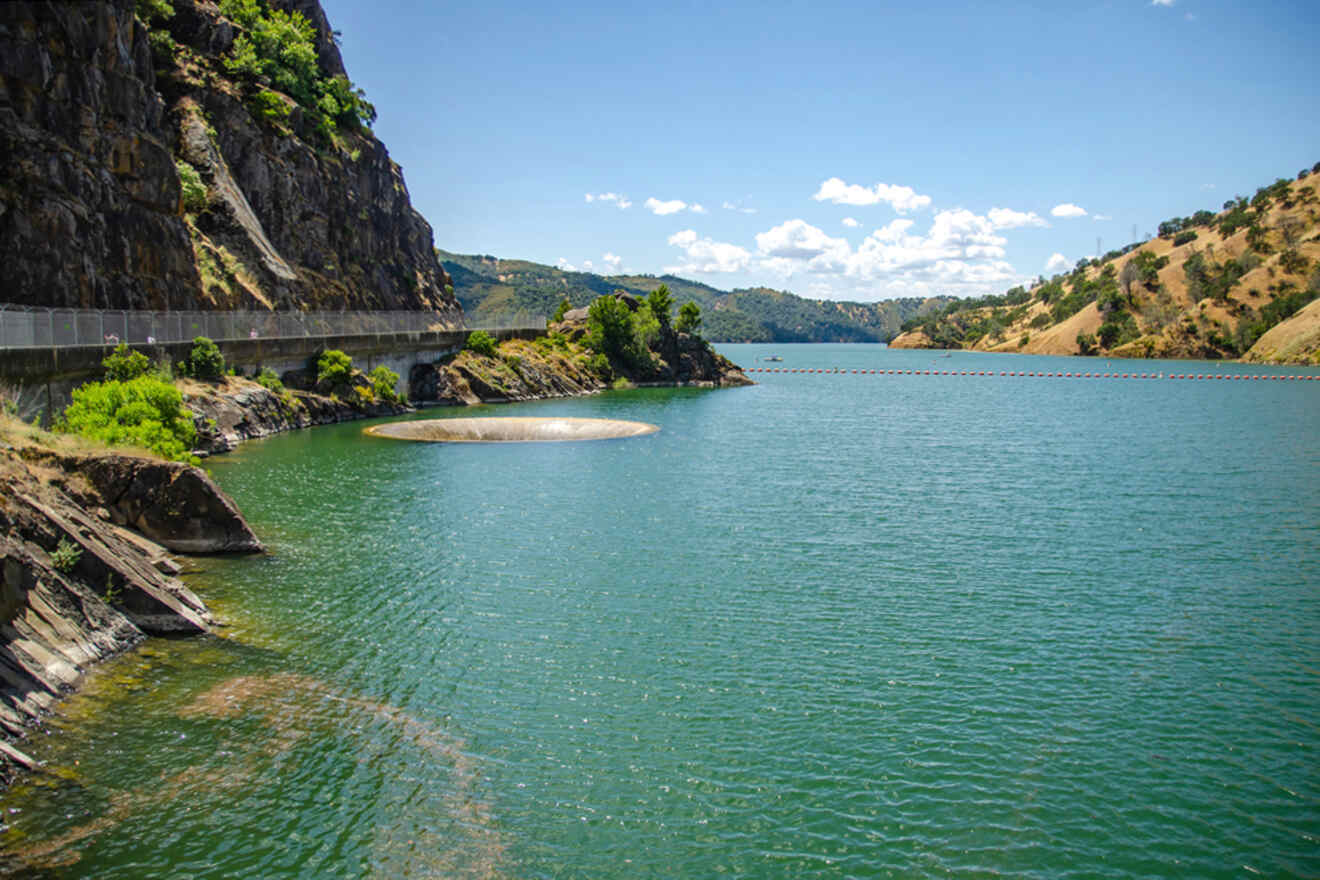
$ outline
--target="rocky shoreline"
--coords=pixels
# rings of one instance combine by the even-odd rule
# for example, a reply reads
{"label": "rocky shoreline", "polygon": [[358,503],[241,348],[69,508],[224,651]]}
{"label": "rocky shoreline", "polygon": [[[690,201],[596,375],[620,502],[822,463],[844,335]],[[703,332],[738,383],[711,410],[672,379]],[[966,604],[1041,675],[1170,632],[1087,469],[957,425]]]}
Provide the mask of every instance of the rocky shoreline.
{"label": "rocky shoreline", "polygon": [[217,623],[201,600],[176,577],[180,570],[171,553],[257,553],[264,549],[234,504],[201,469],[180,463],[118,454],[65,453],[36,446],[5,444],[0,447],[0,655],[0,780],[8,782],[16,768],[36,769],[37,764],[14,744],[39,728],[56,700],[73,692],[91,666],[139,644],[146,636],[208,633]]}
{"label": "rocky shoreline", "polygon": [[[0,441],[0,738],[0,785],[8,784],[19,770],[39,767],[18,745],[38,729],[57,701],[75,691],[90,667],[136,646],[150,635],[206,634],[218,624],[204,604],[177,576],[182,569],[170,554],[259,553],[265,549],[230,498],[199,467],[105,450],[60,451],[44,445],[35,439]],[[228,377],[217,383],[185,382],[184,397],[198,430],[196,454],[205,456],[229,452],[246,440],[321,425],[414,412],[417,407],[399,401],[349,402],[311,390],[272,390],[248,379]],[[415,368],[408,386],[419,406],[474,405],[597,394],[609,386],[575,354],[519,342],[496,358],[465,352],[447,362]],[[686,341],[670,355],[683,369],[635,385],[721,387],[751,384],[740,369],[702,344]]]}

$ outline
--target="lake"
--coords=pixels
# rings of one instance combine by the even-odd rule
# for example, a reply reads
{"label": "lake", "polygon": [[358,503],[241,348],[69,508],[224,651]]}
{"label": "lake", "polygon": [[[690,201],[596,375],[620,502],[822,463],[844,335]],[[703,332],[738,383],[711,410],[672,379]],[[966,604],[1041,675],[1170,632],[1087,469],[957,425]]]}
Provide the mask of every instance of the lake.
{"label": "lake", "polygon": [[[159,640],[104,667],[54,722],[63,735],[31,743],[53,770],[5,796],[4,864],[38,877],[986,877],[1318,875],[1320,859],[1320,383],[757,373],[754,388],[644,389],[523,405],[425,411],[418,418],[560,415],[644,420],[662,428],[647,437],[563,444],[449,445],[370,438],[359,422],[257,440],[206,463],[272,551],[266,558],[200,559],[189,581],[229,624],[215,638]],[[865,345],[719,345],[744,367],[1315,374],[1315,369],[1062,358],[895,350]]]}

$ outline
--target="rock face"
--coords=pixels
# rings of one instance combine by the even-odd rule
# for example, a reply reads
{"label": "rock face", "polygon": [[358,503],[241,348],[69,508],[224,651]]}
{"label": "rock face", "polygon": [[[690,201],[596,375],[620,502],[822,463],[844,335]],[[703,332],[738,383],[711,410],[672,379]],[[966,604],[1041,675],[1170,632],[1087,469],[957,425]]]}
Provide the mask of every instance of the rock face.
{"label": "rock face", "polygon": [[129,527],[173,551],[190,554],[259,552],[264,549],[232,501],[198,468],[176,462],[166,462],[115,455],[104,455],[73,461],[72,466],[88,480],[115,524]]}
{"label": "rock face", "polygon": [[193,413],[198,436],[198,453],[215,454],[232,450],[245,440],[263,437],[291,430],[346,421],[407,413],[414,409],[402,403],[378,402],[355,406],[335,398],[300,390],[290,390],[281,395],[253,382],[230,378],[221,386],[185,393],[185,404]]}
{"label": "rock face", "polygon": [[[21,738],[49,709],[57,698],[72,691],[89,666],[137,644],[147,634],[205,633],[215,623],[203,603],[174,576],[179,569],[168,557],[166,548],[253,551],[262,547],[228,499],[201,470],[183,465],[122,456],[68,456],[37,449],[17,450],[0,448],[0,738]],[[19,766],[28,763],[20,750],[0,742],[0,755]],[[159,540],[159,544],[116,523],[133,524]]]}
{"label": "rock face", "polygon": [[[367,129],[343,132],[332,142],[319,136],[296,104],[283,122],[257,118],[250,110],[252,85],[234,81],[223,61],[241,30],[207,0],[173,0],[174,16],[145,25],[135,14],[133,0],[85,0],[77,3],[11,2],[0,4],[0,182],[0,276],[4,301],[62,307],[164,309],[282,308],[432,310],[445,320],[461,313],[433,249],[430,226],[412,209],[400,169]],[[300,11],[315,27],[320,69],[330,76],[344,72],[325,13],[314,0],[273,0],[273,7]],[[197,169],[206,188],[205,205],[184,211],[179,160]]]}
{"label": "rock face", "polygon": [[[414,365],[409,378],[409,399],[420,405],[471,405],[576,396],[604,391],[611,384],[593,368],[588,353],[573,341],[585,336],[585,309],[580,321],[572,321],[567,314],[555,333],[563,333],[557,346],[548,337],[534,341],[513,340],[502,343],[495,358],[466,351],[439,363]],[[616,376],[640,386],[734,387],[753,384],[736,365],[714,351],[703,339],[665,329],[653,351],[654,367],[646,372],[625,372],[621,364]]]}

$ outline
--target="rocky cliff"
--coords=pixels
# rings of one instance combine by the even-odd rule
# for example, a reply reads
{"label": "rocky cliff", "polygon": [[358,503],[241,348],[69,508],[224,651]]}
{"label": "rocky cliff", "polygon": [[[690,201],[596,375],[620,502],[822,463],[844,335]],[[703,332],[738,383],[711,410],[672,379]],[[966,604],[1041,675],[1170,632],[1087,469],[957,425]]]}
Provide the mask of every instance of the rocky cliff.
{"label": "rocky cliff", "polygon": [[[207,0],[84,0],[72,3],[8,2],[0,4],[0,190],[0,299],[24,304],[92,308],[173,309],[279,308],[432,310],[442,322],[460,314],[447,276],[435,257],[430,226],[412,209],[400,168],[354,113],[331,119],[285,93],[300,89],[235,65],[235,54],[248,30]],[[350,89],[325,13],[314,0],[271,0],[271,9],[295,12],[308,23],[316,56],[315,82],[337,88],[342,102],[369,120],[369,105]]]}

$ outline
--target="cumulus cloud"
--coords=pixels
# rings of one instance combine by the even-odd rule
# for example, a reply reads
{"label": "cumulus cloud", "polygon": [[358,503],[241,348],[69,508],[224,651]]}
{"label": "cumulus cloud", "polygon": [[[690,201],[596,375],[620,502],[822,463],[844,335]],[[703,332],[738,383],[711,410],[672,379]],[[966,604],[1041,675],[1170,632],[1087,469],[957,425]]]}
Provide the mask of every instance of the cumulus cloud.
{"label": "cumulus cloud", "polygon": [[846,240],[829,236],[821,230],[800,219],[793,219],[756,236],[758,250],[761,255],[771,260],[786,260],[790,263],[772,263],[773,270],[778,274],[790,274],[794,263],[806,271],[832,273],[845,271],[852,250]]}
{"label": "cumulus cloud", "polygon": [[800,219],[789,220],[756,236],[757,254],[752,264],[756,270],[787,278],[798,276],[793,283],[832,298],[846,290],[851,297],[875,299],[887,296],[923,296],[954,292],[965,295],[999,292],[1007,285],[1024,281],[1005,259],[1004,239],[989,218],[964,210],[939,211],[924,234],[917,231],[913,219],[897,218],[870,233],[855,249],[845,239],[834,237]]}
{"label": "cumulus cloud", "polygon": [[1038,227],[1049,227],[1049,223],[1034,212],[1021,212],[1010,209],[994,207],[987,214],[988,219],[995,229],[1011,229],[1031,226]]}
{"label": "cumulus cloud", "polygon": [[1057,273],[1070,268],[1071,264],[1065,256],[1055,251],[1047,260],[1044,268],[1046,273]]}
{"label": "cumulus cloud", "polygon": [[606,193],[593,194],[589,193],[585,194],[585,201],[588,203],[598,202],[615,204],[619,209],[626,209],[633,204],[625,196],[612,192],[604,192]]}
{"label": "cumulus cloud", "polygon": [[739,204],[728,201],[724,201],[721,206],[726,210],[728,210],[748,214],[753,214],[757,213],[757,209],[743,206]]}
{"label": "cumulus cloud", "polygon": [[681,200],[672,200],[662,201],[652,197],[647,199],[644,204],[647,209],[660,216],[675,214],[688,208],[687,203]]}
{"label": "cumulus cloud", "polygon": [[622,257],[607,251],[603,256],[602,260],[607,266],[609,271],[617,274],[621,266],[622,261]]}
{"label": "cumulus cloud", "polygon": [[719,273],[740,271],[748,267],[752,256],[750,252],[734,244],[714,241],[708,237],[702,239],[693,229],[686,229],[672,235],[668,238],[668,243],[683,250],[686,260],[683,264],[666,268],[665,272],[676,273],[688,272],[697,273]]}
{"label": "cumulus cloud", "polygon": [[1051,209],[1051,216],[1062,218],[1074,218],[1087,216],[1087,211],[1079,206],[1071,203],[1062,203]]}
{"label": "cumulus cloud", "polygon": [[856,228],[861,225],[859,221],[851,217],[844,217],[841,222],[845,226],[851,228]]}
{"label": "cumulus cloud", "polygon": [[854,184],[849,184],[836,176],[822,182],[813,199],[817,201],[829,201],[833,203],[857,206],[868,206],[884,202],[890,204],[894,210],[901,214],[928,207],[932,201],[929,196],[917,194],[911,187],[879,183],[870,188]]}
{"label": "cumulus cloud", "polygon": [[556,263],[556,267],[564,271],[573,272],[577,271],[577,267],[570,263],[566,258],[560,257]]}

